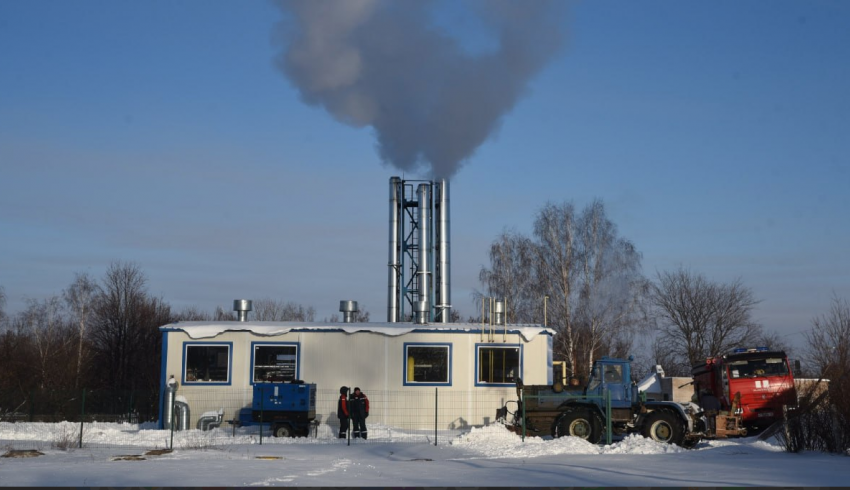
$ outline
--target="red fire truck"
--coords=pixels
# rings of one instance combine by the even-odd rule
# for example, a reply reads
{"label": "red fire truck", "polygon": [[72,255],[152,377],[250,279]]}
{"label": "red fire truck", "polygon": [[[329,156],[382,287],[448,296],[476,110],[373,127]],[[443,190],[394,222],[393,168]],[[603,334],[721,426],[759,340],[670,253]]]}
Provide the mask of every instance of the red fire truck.
{"label": "red fire truck", "polygon": [[757,431],[765,428],[774,422],[782,419],[784,407],[793,408],[797,406],[797,396],[792,371],[786,354],[782,351],[771,351],[764,347],[748,349],[736,349],[728,354],[707,359],[705,363],[693,366],[692,371],[695,393],[699,397],[701,390],[707,390],[719,399],[723,410],[740,413],[745,427]]}

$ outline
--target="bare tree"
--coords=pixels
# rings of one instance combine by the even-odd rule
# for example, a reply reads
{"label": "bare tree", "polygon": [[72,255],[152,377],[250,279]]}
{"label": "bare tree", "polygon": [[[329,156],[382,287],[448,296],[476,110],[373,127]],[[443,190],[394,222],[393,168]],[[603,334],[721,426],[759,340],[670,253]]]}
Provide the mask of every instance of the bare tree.
{"label": "bare tree", "polygon": [[828,379],[827,390],[820,389],[822,383],[817,383],[801,393],[798,414],[791,421],[789,435],[792,436],[785,441],[787,449],[793,451],[804,449],[841,453],[845,453],[850,445],[850,304],[847,300],[834,296],[829,313],[813,318],[810,332],[804,333],[806,344],[804,349],[809,363],[816,368],[818,377],[822,379]]}
{"label": "bare tree", "polygon": [[0,331],[4,327],[6,319],[5,307],[6,303],[6,294],[4,288],[0,285]]}
{"label": "bare tree", "polygon": [[172,317],[172,321],[209,321],[213,318],[209,313],[203,312],[199,310],[194,306],[190,306],[185,308]]}
{"label": "bare tree", "polygon": [[296,321],[309,322],[314,321],[315,311],[314,307],[305,307],[299,304],[292,302],[285,302],[281,300],[274,300],[270,298],[265,298],[253,301],[253,312],[255,321]]}
{"label": "bare tree", "polygon": [[473,293],[473,299],[477,304],[484,296],[504,299],[509,307],[507,311],[509,323],[531,323],[543,317],[543,305],[539,295],[539,289],[534,272],[534,267],[537,255],[535,246],[531,240],[515,232],[504,231],[493,243],[490,248],[490,268],[482,268],[479,274],[479,279],[486,289],[486,293]]}
{"label": "bare tree", "polygon": [[556,357],[565,360],[571,376],[586,375],[594,359],[601,355],[627,355],[631,347],[636,329],[645,323],[641,298],[646,294],[647,284],[640,271],[640,255],[629,241],[618,236],[616,226],[607,218],[602,200],[595,200],[578,215],[572,203],[546,204],[539,212],[534,223],[534,238],[530,239],[516,233],[502,233],[490,247],[490,267],[481,269],[479,277],[489,296],[507,297],[509,322],[544,322],[557,331],[554,343]]}
{"label": "bare tree", "polygon": [[691,367],[709,357],[724,353],[735,347],[747,347],[753,345],[761,334],[761,327],[751,319],[752,310],[758,302],[751,291],[738,280],[728,284],[713,283],[704,276],[681,268],[673,272],[658,273],[657,284],[652,285],[651,301],[656,309],[659,349],[669,354],[668,362],[675,364],[688,363]]}
{"label": "bare tree", "polygon": [[619,357],[627,356],[637,329],[646,323],[640,307],[642,298],[647,293],[648,285],[641,272],[641,257],[631,242],[618,236],[616,225],[608,219],[602,201],[596,200],[582,211],[577,229],[579,234],[577,243],[579,261],[578,280],[580,290],[576,313],[576,322],[581,330],[584,348],[579,351],[590,371],[597,352],[607,345],[609,353]]}
{"label": "bare tree", "polygon": [[237,319],[234,313],[229,311],[225,311],[221,306],[217,306],[213,314],[213,321],[233,321]]}
{"label": "bare tree", "polygon": [[564,203],[560,205],[549,203],[543,207],[538,214],[534,224],[534,234],[537,241],[537,273],[543,289],[549,297],[548,308],[551,313],[549,323],[557,332],[555,343],[556,355],[566,360],[570,376],[578,376],[577,343],[577,333],[574,322],[574,307],[578,301],[579,289],[576,284],[575,270],[579,261],[578,253],[575,243],[577,239],[575,210],[573,203]]}
{"label": "bare tree", "polygon": [[76,273],[74,282],[71,285],[64,293],[65,302],[70,310],[72,316],[72,320],[78,328],[78,347],[77,352],[76,375],[74,381],[74,387],[78,388],[80,384],[80,380],[85,356],[84,350],[86,331],[87,326],[90,322],[94,309],[94,301],[99,293],[99,289],[95,281],[86,273]]}
{"label": "bare tree", "polygon": [[60,297],[54,296],[41,301],[29,300],[26,310],[20,314],[19,320],[28,330],[32,338],[35,356],[35,365],[31,366],[39,388],[62,386],[69,371],[69,347],[71,343],[71,339],[68,335],[67,325]]}
{"label": "bare tree", "polygon": [[850,373],[850,303],[845,299],[834,297],[828,314],[817,317],[812,320],[812,329],[804,334],[806,345],[805,350],[807,362],[816,367],[818,374],[823,378],[836,379],[845,373]]}
{"label": "bare tree", "polygon": [[161,335],[157,327],[170,322],[170,308],[161,300],[149,297],[146,290],[146,279],[140,268],[136,264],[115,262],[110,265],[103,280],[95,311],[95,317],[90,333],[100,383],[109,388],[118,389],[157,388],[159,367],[157,359],[160,355]]}
{"label": "bare tree", "polygon": [[0,401],[3,409],[9,409],[10,403],[13,407],[21,403],[15,400],[24,399],[31,389],[37,385],[32,374],[32,367],[36,364],[31,336],[27,333],[25,325],[20,322],[12,321],[0,334]]}

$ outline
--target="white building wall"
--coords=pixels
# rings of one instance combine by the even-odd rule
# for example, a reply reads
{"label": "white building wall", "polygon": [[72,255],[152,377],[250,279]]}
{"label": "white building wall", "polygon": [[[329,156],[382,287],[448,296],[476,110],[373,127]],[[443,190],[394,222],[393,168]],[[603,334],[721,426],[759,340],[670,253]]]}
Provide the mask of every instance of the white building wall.
{"label": "white building wall", "polygon": [[[551,384],[551,335],[543,333],[526,340],[518,333],[496,332],[489,343],[487,333],[459,329],[444,331],[413,331],[399,336],[367,331],[350,332],[321,330],[301,330],[275,335],[258,335],[250,331],[224,331],[210,338],[193,338],[183,330],[167,329],[181,324],[163,327],[167,347],[164,380],[173,375],[180,383],[177,393],[190,407],[190,427],[194,428],[198,418],[205,412],[225,409],[225,420],[235,418],[241,408],[250,407],[252,399],[251,368],[252,342],[272,343],[277,342],[297,343],[299,347],[299,378],[308,383],[316,383],[319,391],[317,414],[323,423],[337,424],[336,405],[340,386],[359,387],[369,396],[372,408],[368,422],[412,428],[434,426],[434,395],[436,390],[439,404],[437,423],[441,428],[455,428],[466,425],[482,425],[493,421],[495,410],[517,396],[513,386],[475,386],[476,344],[496,345],[517,344],[522,346],[522,379],[527,384]],[[405,343],[426,343],[451,344],[451,386],[404,386],[404,347]],[[232,364],[229,385],[194,385],[185,383],[183,369],[183,349],[186,342],[194,344],[213,343],[229,343],[232,347]]]}

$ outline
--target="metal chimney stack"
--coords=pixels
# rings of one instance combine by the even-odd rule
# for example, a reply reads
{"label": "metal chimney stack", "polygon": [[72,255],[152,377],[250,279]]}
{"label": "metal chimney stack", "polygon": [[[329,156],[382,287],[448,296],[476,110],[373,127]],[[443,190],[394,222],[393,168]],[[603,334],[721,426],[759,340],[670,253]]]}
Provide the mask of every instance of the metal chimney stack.
{"label": "metal chimney stack", "polygon": [[437,193],[435,206],[437,214],[436,231],[436,295],[436,303],[435,322],[440,323],[449,323],[451,306],[450,269],[450,228],[449,205],[449,184],[445,178],[436,187]]}
{"label": "metal chimney stack", "polygon": [[[418,278],[419,302],[424,304],[427,309],[427,320],[430,321],[431,287],[431,274],[430,265],[432,258],[431,254],[432,250],[430,225],[431,221],[430,205],[431,201],[431,186],[427,184],[420,184],[418,187],[419,217],[419,251]],[[417,313],[422,312],[417,309]]]}
{"label": "metal chimney stack", "polygon": [[238,317],[238,321],[243,322],[247,322],[247,316],[249,311],[252,311],[252,300],[234,300],[233,307],[233,311],[237,312]]}
{"label": "metal chimney stack", "polygon": [[400,244],[401,240],[400,227],[401,204],[403,199],[403,189],[400,177],[391,177],[390,182],[389,217],[389,254],[388,263],[389,267],[388,278],[388,299],[387,322],[398,322],[400,317],[399,305],[400,301],[401,273],[401,253]]}
{"label": "metal chimney stack", "polygon": [[357,301],[348,300],[340,301],[339,311],[343,313],[343,323],[354,323],[354,319],[355,315],[359,310]]}
{"label": "metal chimney stack", "polygon": [[[423,314],[427,322],[449,323],[451,314],[449,185],[446,179],[439,181],[405,181],[399,177],[391,177],[389,199],[389,233],[387,322],[401,322],[409,315],[417,322]],[[424,306],[428,308],[424,311],[420,309]],[[415,188],[413,182],[419,182]]]}

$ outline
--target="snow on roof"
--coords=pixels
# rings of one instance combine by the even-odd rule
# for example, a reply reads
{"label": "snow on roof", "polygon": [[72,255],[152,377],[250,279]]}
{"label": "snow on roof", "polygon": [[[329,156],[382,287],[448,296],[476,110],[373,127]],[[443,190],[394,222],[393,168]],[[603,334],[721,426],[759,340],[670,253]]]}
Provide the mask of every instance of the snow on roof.
{"label": "snow on roof", "polygon": [[[219,322],[188,321],[168,324],[160,327],[161,331],[182,331],[194,339],[211,338],[228,331],[247,331],[260,336],[272,336],[284,334],[293,331],[343,331],[348,333],[369,332],[390,336],[398,336],[413,332],[433,332],[437,331],[480,332],[482,325],[477,324],[459,323],[436,324],[386,323],[371,322],[367,323],[271,322],[245,322],[231,321]],[[507,333],[521,335],[525,341],[529,341],[539,334],[555,335],[555,331],[538,325],[526,324],[507,325]],[[493,326],[493,332],[503,333],[506,326]],[[487,325],[484,330],[489,330],[491,326]]]}

